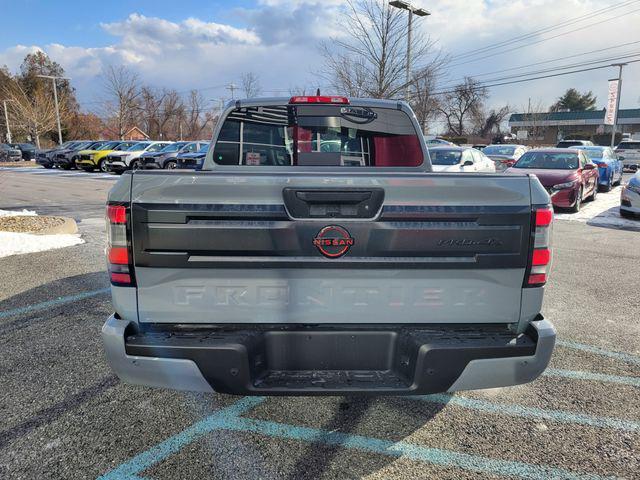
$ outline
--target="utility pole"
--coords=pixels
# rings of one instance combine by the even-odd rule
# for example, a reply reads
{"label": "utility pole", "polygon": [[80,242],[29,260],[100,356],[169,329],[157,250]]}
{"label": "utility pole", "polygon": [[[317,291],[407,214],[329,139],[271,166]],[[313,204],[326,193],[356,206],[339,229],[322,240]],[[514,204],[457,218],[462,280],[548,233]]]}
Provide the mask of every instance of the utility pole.
{"label": "utility pole", "polygon": [[229,91],[230,90],[231,95],[231,99],[233,100],[235,99],[234,95],[234,91],[239,88],[235,85],[236,84],[231,83],[226,87]]}
{"label": "utility pole", "polygon": [[619,63],[615,64],[612,64],[612,66],[619,67],[618,83],[617,88],[616,109],[614,119],[612,127],[611,144],[611,148],[615,148],[615,137],[617,129],[618,115],[620,103],[621,90],[622,82],[622,73],[623,67],[627,65],[626,63]]}
{"label": "utility pole", "polygon": [[58,100],[57,93],[57,79],[71,80],[67,77],[52,76],[48,75],[37,75],[38,77],[51,79],[53,83],[54,101],[55,105],[58,135],[59,145],[62,145],[62,138],[60,117]]}
{"label": "utility pole", "polygon": [[4,111],[6,127],[7,132],[6,133],[6,139],[7,143],[12,143],[12,139],[9,122],[7,106],[7,100],[3,100]]}
{"label": "utility pole", "polygon": [[430,15],[430,12],[424,9],[415,7],[409,3],[401,0],[394,0],[389,2],[389,5],[404,10],[408,10],[408,30],[407,37],[408,41],[407,46],[405,74],[405,99],[408,103],[410,99],[410,81],[411,59],[412,35],[412,18],[414,14],[421,17]]}
{"label": "utility pole", "polygon": [[181,122],[180,120],[179,125],[180,141],[184,140],[183,139],[183,135],[182,120]]}

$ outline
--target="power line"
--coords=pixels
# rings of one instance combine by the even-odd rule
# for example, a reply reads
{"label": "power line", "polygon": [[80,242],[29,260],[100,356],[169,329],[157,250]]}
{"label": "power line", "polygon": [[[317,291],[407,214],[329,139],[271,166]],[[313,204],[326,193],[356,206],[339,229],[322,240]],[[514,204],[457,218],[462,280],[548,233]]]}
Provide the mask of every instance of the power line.
{"label": "power line", "polygon": [[629,12],[582,26],[575,29],[552,36],[531,42],[487,55],[456,63],[449,66],[452,68],[490,58],[517,50],[561,37],[582,30],[614,20],[640,11],[640,9],[636,9]]}
{"label": "power line", "polygon": [[[493,87],[520,83],[542,79],[552,78],[562,76],[607,68],[611,68],[611,65],[602,65],[604,66],[599,66],[559,73],[533,77],[524,79],[508,81],[499,83],[487,84],[480,84],[476,87],[472,88],[474,90]],[[444,95],[452,93],[455,93],[456,89],[452,90],[436,91],[431,93],[431,95]],[[628,64],[636,63],[640,62],[640,59],[625,62]]]}
{"label": "power line", "polygon": [[583,15],[549,26],[521,35],[499,42],[482,47],[470,50],[453,56],[452,58],[462,58],[486,51],[494,49],[531,38],[543,33],[547,33],[582,21],[605,13],[637,3],[638,0],[630,0],[611,6],[605,7]]}

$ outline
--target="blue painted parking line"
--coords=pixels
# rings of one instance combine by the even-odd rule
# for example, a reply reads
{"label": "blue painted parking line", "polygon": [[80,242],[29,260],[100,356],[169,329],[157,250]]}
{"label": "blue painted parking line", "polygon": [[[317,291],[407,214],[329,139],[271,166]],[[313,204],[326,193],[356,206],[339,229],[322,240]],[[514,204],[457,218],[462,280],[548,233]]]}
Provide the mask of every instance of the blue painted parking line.
{"label": "blue painted parking line", "polygon": [[530,479],[572,479],[597,480],[604,478],[596,475],[577,473],[564,469],[515,461],[502,460],[448,450],[363,436],[248,418],[240,416],[264,401],[265,397],[246,397],[231,406],[218,411],[148,450],[140,454],[99,478],[99,480],[141,480],[140,473],[162,461],[204,435],[219,429],[232,431],[257,433],[275,438],[290,439],[341,447],[396,457],[400,457],[444,467],[452,467],[475,472],[509,476]]}
{"label": "blue painted parking line", "polygon": [[545,376],[560,377],[579,380],[602,382],[609,383],[614,383],[636,387],[640,387],[640,377],[619,376],[589,372],[559,369],[551,368],[547,368],[544,373]]}
{"label": "blue painted parking line", "polygon": [[100,295],[105,294],[110,292],[110,288],[101,289],[92,291],[88,291],[77,294],[67,296],[59,297],[55,299],[9,310],[0,311],[0,319],[23,314],[42,310],[70,303]]}
{"label": "blue painted parking line", "polygon": [[190,427],[146,451],[140,454],[99,478],[99,480],[120,480],[136,478],[139,473],[160,462],[189,444],[208,433],[221,428],[231,419],[248,411],[264,401],[264,397],[245,397],[236,403],[217,412],[196,423]]}
{"label": "blue painted parking line", "polygon": [[514,461],[502,460],[448,450],[417,445],[401,441],[397,442],[375,438],[329,431],[314,428],[291,425],[268,421],[236,417],[230,417],[222,423],[221,428],[241,432],[251,432],[273,437],[311,442],[403,458],[445,467],[452,467],[480,473],[509,476],[530,479],[599,479],[604,477],[588,474],[582,474],[563,469]]}
{"label": "blue painted parking line", "polygon": [[570,348],[596,354],[638,365],[640,365],[640,356],[623,352],[613,351],[599,347],[567,340],[557,340],[556,344],[563,347]]}
{"label": "blue painted parking line", "polygon": [[553,421],[563,423],[615,429],[630,432],[640,432],[640,423],[629,420],[623,420],[615,418],[595,416],[558,410],[552,410],[507,403],[497,403],[460,396],[445,394],[436,394],[434,395],[411,397],[422,401],[444,405],[454,405],[473,410],[504,415],[527,418]]}

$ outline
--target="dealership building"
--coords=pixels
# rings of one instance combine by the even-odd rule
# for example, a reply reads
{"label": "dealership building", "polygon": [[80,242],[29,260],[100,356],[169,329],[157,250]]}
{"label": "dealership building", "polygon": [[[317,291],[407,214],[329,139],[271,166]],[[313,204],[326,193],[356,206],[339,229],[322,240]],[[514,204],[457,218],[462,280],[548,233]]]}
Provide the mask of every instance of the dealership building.
{"label": "dealership building", "polygon": [[[589,111],[575,111],[532,113],[520,113],[512,114],[508,123],[511,132],[520,139],[547,144],[552,144],[571,135],[594,135],[611,133],[611,125],[604,125],[605,109]],[[620,109],[618,116],[617,132],[635,134],[634,136],[640,136],[640,109]]]}

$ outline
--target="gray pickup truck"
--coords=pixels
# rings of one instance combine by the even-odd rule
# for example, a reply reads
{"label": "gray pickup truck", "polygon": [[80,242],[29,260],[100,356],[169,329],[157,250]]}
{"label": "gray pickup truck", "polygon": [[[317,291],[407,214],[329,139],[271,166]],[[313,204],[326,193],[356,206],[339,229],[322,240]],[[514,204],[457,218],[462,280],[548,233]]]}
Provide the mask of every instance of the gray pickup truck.
{"label": "gray pickup truck", "polygon": [[248,395],[418,394],[508,386],[532,381],[542,373],[550,360],[556,337],[553,325],[539,314],[551,259],[550,233],[553,216],[549,196],[534,175],[432,173],[428,151],[414,115],[405,102],[315,96],[236,101],[226,106],[201,170],[138,170],[124,175],[109,193],[107,209],[109,237],[108,262],[114,310],[101,331],[109,365],[123,381],[147,386]]}

